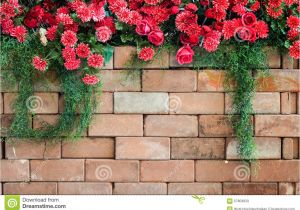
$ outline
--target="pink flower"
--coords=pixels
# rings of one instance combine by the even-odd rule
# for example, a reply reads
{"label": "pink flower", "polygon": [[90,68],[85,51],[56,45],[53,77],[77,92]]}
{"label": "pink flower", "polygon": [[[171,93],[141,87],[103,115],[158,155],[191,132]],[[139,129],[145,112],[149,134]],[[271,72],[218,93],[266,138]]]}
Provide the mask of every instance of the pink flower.
{"label": "pink flower", "polygon": [[153,49],[154,48],[149,47],[145,47],[143,48],[142,48],[138,55],[138,58],[144,61],[148,61],[152,60],[155,53]]}
{"label": "pink flower", "polygon": [[151,29],[151,27],[147,20],[142,20],[141,22],[140,20],[136,27],[136,33],[138,33],[140,35],[148,35],[150,33]]}
{"label": "pink flower", "polygon": [[67,47],[73,47],[76,43],[78,40],[76,34],[77,33],[72,32],[74,31],[68,30],[66,31],[62,34],[61,41],[62,44]]}
{"label": "pink flower", "polygon": [[75,70],[79,68],[80,64],[80,59],[69,59],[71,60],[67,60],[64,64],[64,66],[65,66],[67,70]]}
{"label": "pink flower", "polygon": [[88,66],[96,68],[100,68],[103,67],[104,62],[104,58],[101,55],[97,54],[93,54],[89,56],[87,60],[88,62]]}
{"label": "pink flower", "polygon": [[112,32],[107,26],[100,26],[102,27],[98,27],[96,31],[96,36],[98,41],[105,43],[106,42],[111,38]]}
{"label": "pink flower", "polygon": [[46,60],[43,59],[38,56],[34,56],[32,60],[32,65],[33,63],[34,68],[40,71],[45,71],[47,67],[47,63]]}
{"label": "pink flower", "polygon": [[158,30],[157,31],[153,31],[148,34],[148,38],[149,42],[156,46],[159,46],[163,44],[164,40],[164,33],[162,31]]}
{"label": "pink flower", "polygon": [[244,13],[246,14],[242,15],[242,22],[244,26],[248,26],[249,27],[254,26],[256,23],[256,17],[253,13],[247,12],[249,13]]}
{"label": "pink flower", "polygon": [[179,64],[188,64],[192,62],[193,60],[194,52],[189,45],[187,45],[182,47],[177,51],[176,58]]}
{"label": "pink flower", "polygon": [[11,36],[16,37],[19,42],[24,42],[26,37],[27,31],[25,27],[23,26],[18,26],[14,28],[11,31]]}
{"label": "pink flower", "polygon": [[90,54],[90,49],[88,44],[81,43],[79,44],[78,45],[76,49],[76,52],[78,56],[78,57],[83,58],[87,58]]}
{"label": "pink flower", "polygon": [[62,52],[62,56],[64,60],[75,60],[76,58],[76,54],[74,49],[75,48],[67,47],[63,49]]}
{"label": "pink flower", "polygon": [[100,80],[99,79],[96,75],[92,75],[86,74],[84,78],[82,78],[83,83],[87,85],[93,85],[97,84]]}
{"label": "pink flower", "polygon": [[92,17],[92,13],[90,9],[91,8],[89,8],[85,5],[83,6],[81,6],[76,9],[76,13],[77,15],[84,23],[90,21]]}

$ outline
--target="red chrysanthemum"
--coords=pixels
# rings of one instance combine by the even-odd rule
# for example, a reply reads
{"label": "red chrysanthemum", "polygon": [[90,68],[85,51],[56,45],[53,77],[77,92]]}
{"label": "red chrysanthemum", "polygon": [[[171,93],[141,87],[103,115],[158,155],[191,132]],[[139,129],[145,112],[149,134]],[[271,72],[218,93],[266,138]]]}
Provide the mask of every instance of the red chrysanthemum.
{"label": "red chrysanthemum", "polygon": [[65,46],[69,47],[73,47],[76,43],[78,40],[76,34],[77,33],[72,32],[74,31],[68,30],[64,32],[61,37],[61,43]]}
{"label": "red chrysanthemum", "polygon": [[281,7],[267,7],[267,11],[268,15],[276,19],[280,17],[282,15],[283,11]]}
{"label": "red chrysanthemum", "polygon": [[62,56],[64,60],[75,60],[76,58],[76,56],[75,49],[70,47],[67,47],[63,49],[62,52]]}
{"label": "red chrysanthemum", "polygon": [[73,22],[75,23],[71,24],[69,24],[64,26],[64,30],[68,30],[72,31],[76,33],[78,32],[78,27],[79,27],[78,23]]}
{"label": "red chrysanthemum", "polygon": [[300,33],[299,35],[299,30],[297,29],[292,29],[288,31],[287,36],[289,40],[294,40],[299,37]]}
{"label": "red chrysanthemum", "polygon": [[89,8],[91,11],[93,21],[98,22],[104,19],[106,14],[105,13],[104,7],[102,5],[101,7],[97,4],[96,3],[92,3],[89,7]]}
{"label": "red chrysanthemum", "polygon": [[97,54],[93,54],[89,56],[87,60],[88,62],[88,66],[95,68],[99,68],[103,67],[104,61],[104,59],[102,55]]}
{"label": "red chrysanthemum", "polygon": [[145,47],[143,48],[142,48],[138,55],[138,58],[144,61],[148,61],[152,60],[155,53],[153,49],[154,48],[149,47]]}
{"label": "red chrysanthemum", "polygon": [[300,25],[300,18],[296,16],[289,16],[287,19],[287,25],[292,29],[298,28]]}
{"label": "red chrysanthemum", "polygon": [[78,57],[83,58],[87,58],[90,54],[90,49],[88,44],[81,43],[79,44],[78,45],[76,49],[76,52],[78,56]]}
{"label": "red chrysanthemum", "polygon": [[122,8],[126,8],[128,5],[126,1],[124,0],[108,0],[109,5],[109,9],[114,13],[118,11]]}
{"label": "red chrysanthemum", "polygon": [[218,46],[219,46],[221,37],[221,33],[217,31],[211,30],[213,31],[211,31],[204,36],[203,46],[206,51],[211,52],[215,52],[213,51],[217,50]]}
{"label": "red chrysanthemum", "polygon": [[47,61],[43,59],[38,56],[34,56],[32,60],[32,65],[33,63],[34,68],[40,71],[45,71],[47,68]]}
{"label": "red chrysanthemum", "polygon": [[83,83],[87,85],[94,85],[98,83],[99,83],[100,79],[95,75],[92,75],[86,74],[84,78],[82,78]]}
{"label": "red chrysanthemum", "polygon": [[1,24],[2,33],[6,34],[10,34],[11,33],[13,28],[14,28],[14,24],[12,20],[10,19],[2,19],[0,23],[1,23],[0,26]]}
{"label": "red chrysanthemum", "polygon": [[58,15],[57,13],[56,20],[58,23],[62,23],[64,25],[68,25],[73,24],[74,21],[73,20],[68,14],[60,13]]}
{"label": "red chrysanthemum", "polygon": [[161,1],[159,0],[144,0],[145,2],[146,3],[150,5],[155,5],[159,3]]}
{"label": "red chrysanthemum", "polygon": [[80,66],[80,59],[72,59],[74,60],[70,59],[72,60],[66,60],[66,63],[65,61],[64,65],[67,70],[75,70],[79,68]]}
{"label": "red chrysanthemum", "polygon": [[296,59],[300,59],[300,40],[299,40],[295,42],[294,43],[289,49],[289,54],[292,58]]}
{"label": "red chrysanthemum", "polygon": [[57,27],[58,26],[52,26],[48,28],[47,31],[46,35],[47,39],[52,40],[50,41],[54,41],[56,39]]}
{"label": "red chrysanthemum", "polygon": [[241,19],[231,19],[233,20],[224,21],[223,28],[222,32],[224,36],[224,39],[227,40],[234,36],[237,29],[238,30],[242,25]]}
{"label": "red chrysanthemum", "polygon": [[96,36],[98,41],[105,43],[106,42],[111,38],[112,32],[109,28],[105,26],[100,26],[102,27],[98,27],[96,31]]}
{"label": "red chrysanthemum", "polygon": [[[175,23],[178,30],[182,32],[184,32],[189,35],[192,35],[194,30],[198,31],[200,28],[197,23],[198,16],[189,11],[185,11],[180,13],[176,16],[176,18]],[[192,31],[192,34],[191,33]]]}
{"label": "red chrysanthemum", "polygon": [[69,14],[69,10],[68,7],[63,6],[63,7],[58,8],[56,12],[58,14]]}
{"label": "red chrysanthemum", "polygon": [[0,10],[0,14],[4,15],[6,19],[7,18],[11,18],[15,16],[16,15],[14,6],[8,3],[5,2],[1,4]]}
{"label": "red chrysanthemum", "polygon": [[83,6],[81,6],[76,9],[76,13],[79,19],[80,17],[81,21],[85,23],[86,22],[90,21],[92,17],[92,13],[90,9],[91,8],[89,8],[85,5]]}
{"label": "red chrysanthemum", "polygon": [[218,10],[224,10],[228,9],[229,5],[229,1],[227,0],[213,0],[213,4],[215,9]]}
{"label": "red chrysanthemum", "polygon": [[27,31],[25,27],[23,26],[18,26],[12,29],[10,35],[11,33],[11,36],[15,37],[20,42],[24,42],[26,37]]}
{"label": "red chrysanthemum", "polygon": [[255,12],[256,11],[260,8],[260,2],[257,0],[256,1],[250,8],[251,10]]}
{"label": "red chrysanthemum", "polygon": [[104,19],[96,23],[95,25],[96,31],[97,29],[98,28],[102,26],[105,26],[109,28],[112,32],[113,33],[117,32],[116,31],[115,22],[114,24],[114,19],[111,17],[105,17]]}
{"label": "red chrysanthemum", "polygon": [[232,7],[232,11],[236,13],[241,16],[245,14],[247,11],[246,7],[240,4],[237,4]]}
{"label": "red chrysanthemum", "polygon": [[258,21],[255,26],[256,31],[257,35],[261,38],[267,38],[269,32],[268,25],[263,21]]}

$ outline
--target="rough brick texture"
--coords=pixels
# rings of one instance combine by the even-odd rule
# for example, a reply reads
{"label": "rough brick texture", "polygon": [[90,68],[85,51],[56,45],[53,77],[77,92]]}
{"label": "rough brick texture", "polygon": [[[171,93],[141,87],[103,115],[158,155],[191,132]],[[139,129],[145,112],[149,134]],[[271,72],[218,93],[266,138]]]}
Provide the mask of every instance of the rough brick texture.
{"label": "rough brick texture", "polygon": [[[179,66],[174,56],[164,52],[152,63],[145,66],[140,72],[133,68],[129,69],[127,62],[131,55],[136,49],[132,47],[117,47],[112,58],[99,74],[103,85],[103,93],[97,96],[98,106],[89,127],[80,139],[64,141],[60,139],[53,144],[41,139],[36,144],[30,139],[10,139],[0,144],[0,194],[44,194],[125,195],[142,194],[146,195],[211,194],[215,195],[226,194],[254,194],[275,195],[300,194],[299,172],[300,168],[299,156],[300,152],[300,76],[299,63],[290,59],[285,55],[281,57],[277,51],[267,50],[270,69],[270,76],[258,78],[258,90],[254,96],[252,120],[254,128],[253,133],[257,147],[257,161],[247,165],[240,158],[238,153],[239,143],[235,137],[228,115],[233,113],[232,106],[231,92],[234,88],[234,81],[229,82],[229,87],[224,85],[226,70],[207,69],[196,71],[192,69],[191,65]],[[55,124],[64,108],[64,95],[56,75],[48,71],[45,80],[38,81],[33,85],[35,92],[35,101],[27,104],[39,107],[34,110],[37,116],[28,115],[34,130],[46,124]],[[0,112],[1,136],[7,140],[6,132],[12,122],[14,112],[13,103],[17,96],[18,87],[6,87],[2,76],[0,82]],[[253,72],[254,78],[259,75]]]}

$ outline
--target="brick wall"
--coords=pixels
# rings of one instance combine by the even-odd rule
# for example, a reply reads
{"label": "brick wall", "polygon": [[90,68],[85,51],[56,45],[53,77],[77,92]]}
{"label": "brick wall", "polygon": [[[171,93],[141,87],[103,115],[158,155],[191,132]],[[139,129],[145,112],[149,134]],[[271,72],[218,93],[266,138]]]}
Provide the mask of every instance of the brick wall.
{"label": "brick wall", "polygon": [[[165,53],[162,58],[149,65],[142,72],[133,72],[127,69],[125,64],[134,48],[117,47],[113,58],[101,75],[104,86],[104,92],[98,100],[101,106],[96,112],[90,127],[78,143],[33,143],[28,141],[12,144],[1,142],[1,190],[3,194],[300,194],[299,166],[300,100],[300,73],[297,62],[293,62],[285,56],[281,57],[276,51],[269,55],[269,63],[271,70],[271,76],[263,79],[260,77],[258,91],[255,96],[253,120],[259,161],[253,164],[242,163],[237,153],[238,144],[234,137],[227,115],[231,110],[232,104],[229,93],[225,93],[223,85],[224,71],[206,70],[194,71],[186,67],[181,67],[176,64],[174,57]],[[59,114],[63,109],[63,97],[55,76],[48,72],[46,86],[43,81],[34,84],[36,94],[42,98],[43,106],[37,110],[38,116],[31,122],[34,128],[40,127],[42,122],[55,123]],[[4,130],[9,126],[13,113],[11,102],[15,99],[17,88],[3,88],[0,96],[1,106],[1,125]]]}

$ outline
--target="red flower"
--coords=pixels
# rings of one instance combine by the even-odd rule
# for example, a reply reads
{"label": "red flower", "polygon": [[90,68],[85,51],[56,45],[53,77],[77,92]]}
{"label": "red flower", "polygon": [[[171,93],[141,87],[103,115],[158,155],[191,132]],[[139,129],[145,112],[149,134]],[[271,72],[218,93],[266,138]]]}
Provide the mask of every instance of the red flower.
{"label": "red flower", "polygon": [[49,13],[45,13],[43,17],[43,22],[51,26],[53,26],[57,24],[55,17],[51,14]]}
{"label": "red flower", "polygon": [[203,44],[204,49],[209,52],[215,52],[213,51],[217,50],[219,43],[220,45],[221,33],[213,30],[209,32],[205,35],[204,39]]}
{"label": "red flower", "polygon": [[177,6],[173,6],[171,9],[171,14],[177,14],[179,11],[179,7]]}
{"label": "red flower", "polygon": [[117,32],[116,31],[115,22],[114,24],[114,19],[111,17],[105,17],[104,19],[100,21],[95,23],[95,27],[96,29],[102,26],[105,26],[109,28],[112,32],[113,33]]}
{"label": "red flower", "polygon": [[47,39],[51,40],[49,41],[54,41],[56,38],[57,26],[52,26],[48,28],[47,31],[46,35]]}
{"label": "red flower", "polygon": [[12,20],[10,19],[3,19],[5,20],[1,20],[0,25],[1,25],[2,33],[6,34],[10,34],[14,27],[14,24]]}
{"label": "red flower", "polygon": [[241,41],[246,41],[253,42],[255,41],[257,37],[256,38],[256,33],[254,29],[250,27],[241,27],[237,28],[235,32],[236,38],[237,39]]}
{"label": "red flower", "polygon": [[261,38],[267,38],[268,34],[269,31],[268,26],[264,21],[258,21],[256,25],[255,26],[256,31],[257,35]]}
{"label": "red flower", "polygon": [[77,33],[78,29],[78,24],[77,23],[73,23],[73,24],[64,25],[64,30],[70,30],[76,33]]}
{"label": "red flower", "polygon": [[84,78],[82,78],[83,83],[87,85],[93,85],[97,84],[100,80],[99,79],[96,75],[92,75],[86,74]]}
{"label": "red flower", "polygon": [[151,27],[147,20],[143,20],[139,22],[136,27],[136,33],[138,33],[140,35],[148,35],[151,31]]}
{"label": "red flower", "polygon": [[62,23],[64,25],[69,25],[73,24],[73,20],[68,14],[61,13],[57,14],[56,19],[56,20],[58,23]]}
{"label": "red flower", "polygon": [[77,33],[72,32],[74,31],[68,30],[64,32],[61,37],[61,42],[64,46],[69,47],[73,47],[76,43],[78,40],[76,34]]}
{"label": "red flower", "polygon": [[300,18],[296,16],[289,16],[287,19],[287,24],[290,28],[295,29],[293,28],[298,28],[300,25]]}
{"label": "red flower", "polygon": [[250,27],[255,25],[256,23],[256,16],[252,13],[244,13],[246,14],[242,15],[242,22],[244,26],[246,26]]}
{"label": "red flower", "polygon": [[105,13],[104,7],[102,6],[97,5],[97,3],[92,3],[89,7],[91,11],[92,15],[92,19],[96,22],[100,21],[104,19],[106,14]]}
{"label": "red flower", "polygon": [[289,49],[289,54],[292,58],[296,59],[300,59],[300,40],[299,40],[295,42],[294,43]]}
{"label": "red flower", "polygon": [[0,13],[6,17],[4,18],[10,18],[15,16],[16,15],[14,6],[9,3],[4,2],[0,7]]}
{"label": "red flower", "polygon": [[18,26],[14,28],[11,31],[11,36],[16,37],[19,42],[24,42],[26,37],[27,31],[24,26]]}
{"label": "red flower", "polygon": [[40,71],[45,71],[47,67],[47,63],[46,60],[43,59],[38,56],[34,56],[32,60],[32,65],[33,63],[34,68]]}
{"label": "red flower", "polygon": [[65,66],[67,70],[75,70],[79,68],[80,66],[80,59],[76,59],[72,60],[72,59],[70,60],[66,60],[65,64],[64,62],[64,66]]}
{"label": "red flower", "polygon": [[149,33],[148,38],[149,42],[156,46],[159,46],[163,44],[164,40],[164,33],[162,31],[158,30],[159,31],[153,31]]}
{"label": "red flower", "polygon": [[161,1],[159,0],[144,0],[145,2],[146,3],[151,5],[155,5],[159,3]]}
{"label": "red flower", "polygon": [[176,58],[178,63],[182,65],[183,64],[188,64],[192,62],[193,60],[194,52],[189,45],[187,45],[182,47],[177,51]]}
{"label": "red flower", "polygon": [[26,16],[24,19],[24,24],[29,28],[34,28],[38,27],[38,26],[40,23],[37,19],[30,16]]}
{"label": "red flower", "polygon": [[179,38],[180,38],[181,43],[185,45],[188,45],[186,44],[193,46],[197,45],[199,42],[199,36],[195,35],[196,36],[188,36],[187,34],[183,33],[181,33]]}
{"label": "red flower", "polygon": [[289,30],[287,35],[289,40],[295,40],[299,35],[299,30],[297,29],[293,29]]}
{"label": "red flower", "polygon": [[90,9],[85,5],[83,6],[81,6],[76,9],[76,13],[78,17],[79,18],[80,18],[83,23],[90,21],[92,17],[92,13]]}
{"label": "red flower", "polygon": [[236,5],[232,7],[232,11],[236,13],[241,16],[245,14],[247,11],[246,7],[240,4],[236,4]]}
{"label": "red flower", "polygon": [[198,16],[189,11],[186,11],[179,13],[176,17],[175,23],[178,30],[184,32],[185,32],[187,28],[191,27],[191,25],[197,24],[197,22]]}
{"label": "red flower", "polygon": [[111,38],[112,32],[107,26],[100,26],[102,27],[98,27],[96,31],[96,36],[98,41],[105,43],[106,42]]}
{"label": "red flower", "polygon": [[75,60],[76,58],[76,54],[74,48],[68,47],[67,47],[63,49],[62,52],[62,57],[66,60]]}
{"label": "red flower", "polygon": [[83,58],[87,58],[90,54],[90,49],[88,44],[81,43],[79,44],[78,45],[76,49],[76,52],[78,56],[78,57]]}
{"label": "red flower", "polygon": [[185,7],[185,9],[192,12],[195,12],[199,9],[198,8],[194,3],[188,3]]}
{"label": "red flower", "polygon": [[101,55],[97,54],[93,54],[89,56],[88,59],[88,66],[96,68],[100,68],[103,67],[104,62],[104,58]]}
{"label": "red flower", "polygon": [[154,48],[149,47],[145,47],[143,48],[142,48],[138,55],[138,58],[144,61],[148,61],[152,60],[155,53],[153,49]]}

